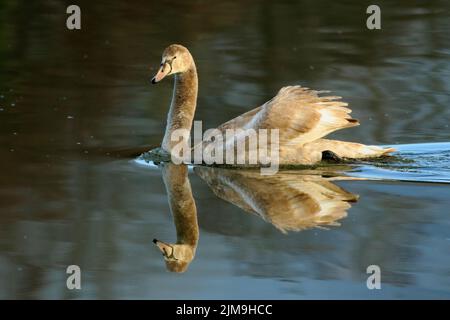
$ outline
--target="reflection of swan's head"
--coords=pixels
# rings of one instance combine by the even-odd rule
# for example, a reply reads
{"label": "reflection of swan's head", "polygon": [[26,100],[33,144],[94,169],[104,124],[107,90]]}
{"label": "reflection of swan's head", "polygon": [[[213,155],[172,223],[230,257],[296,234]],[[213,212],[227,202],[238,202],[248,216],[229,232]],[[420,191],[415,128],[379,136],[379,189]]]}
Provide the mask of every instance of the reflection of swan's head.
{"label": "reflection of swan's head", "polygon": [[186,271],[190,263],[193,259],[195,254],[195,247],[187,244],[174,244],[166,243],[160,240],[154,239],[153,242],[156,245],[163,255],[165,260],[166,266],[169,271],[174,272],[181,273]]}
{"label": "reflection of swan's head", "polygon": [[183,73],[189,70],[194,65],[193,59],[188,49],[181,45],[176,44],[172,44],[165,49],[163,53],[160,67],[158,70],[157,74],[153,77],[152,82],[154,84],[160,81],[165,77],[172,74]]}
{"label": "reflection of swan's head", "polygon": [[177,239],[175,244],[168,243],[155,239],[153,241],[163,255],[165,260],[167,269],[173,272],[182,272],[186,271],[189,265],[194,258],[199,236],[196,207],[188,177],[188,170],[186,165],[177,165],[170,163],[165,163],[160,166],[163,174],[163,178],[166,188],[170,209],[172,213],[177,234]]}

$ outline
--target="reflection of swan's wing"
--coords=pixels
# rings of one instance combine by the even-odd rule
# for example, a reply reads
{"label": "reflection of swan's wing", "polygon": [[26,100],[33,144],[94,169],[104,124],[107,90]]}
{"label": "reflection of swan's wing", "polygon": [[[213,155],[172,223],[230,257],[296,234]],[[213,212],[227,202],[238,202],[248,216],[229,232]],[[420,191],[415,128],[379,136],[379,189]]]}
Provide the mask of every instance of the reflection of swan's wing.
{"label": "reflection of swan's wing", "polygon": [[346,216],[346,210],[350,208],[349,202],[356,201],[357,196],[344,190],[336,185],[319,176],[313,175],[298,175],[282,173],[271,176],[261,176],[258,171],[244,170],[234,170],[206,167],[195,167],[195,171],[211,188],[217,196],[239,207],[244,210],[258,215],[282,231],[296,231],[317,226],[338,225],[336,221]]}
{"label": "reflection of swan's wing", "polygon": [[301,145],[325,136],[334,131],[345,128],[359,125],[358,120],[352,119],[349,114],[351,110],[345,107],[347,103],[339,101],[340,97],[332,96],[318,97],[320,92],[297,86],[288,86],[281,89],[276,96],[261,106],[227,122],[218,128],[219,130],[240,128],[245,129],[280,129],[280,145],[290,144]]}

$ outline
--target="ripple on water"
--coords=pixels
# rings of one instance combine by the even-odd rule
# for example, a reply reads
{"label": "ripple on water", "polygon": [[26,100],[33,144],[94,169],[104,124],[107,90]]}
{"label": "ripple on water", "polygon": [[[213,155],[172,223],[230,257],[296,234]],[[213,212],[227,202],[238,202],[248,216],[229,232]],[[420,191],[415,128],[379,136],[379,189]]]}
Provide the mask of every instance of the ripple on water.
{"label": "ripple on water", "polygon": [[422,182],[450,183],[450,142],[440,142],[438,143],[424,143],[395,145],[396,150],[394,161],[378,163],[374,162],[365,162],[355,165],[355,168],[349,174],[354,176],[384,180],[392,180]]}

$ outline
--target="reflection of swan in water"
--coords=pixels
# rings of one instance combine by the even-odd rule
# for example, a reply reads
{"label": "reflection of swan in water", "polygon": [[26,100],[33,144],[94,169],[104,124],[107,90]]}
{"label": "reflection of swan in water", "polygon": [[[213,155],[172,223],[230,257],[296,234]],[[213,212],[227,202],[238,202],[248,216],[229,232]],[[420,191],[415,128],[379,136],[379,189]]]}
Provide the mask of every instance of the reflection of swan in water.
{"label": "reflection of swan in water", "polygon": [[[287,171],[269,176],[261,176],[257,170],[235,170],[202,166],[193,168],[195,172],[205,181],[217,196],[235,205],[248,212],[256,214],[283,232],[300,230],[313,227],[330,226],[340,225],[336,221],[346,216],[351,202],[357,201],[358,196],[344,190],[331,182],[333,180],[350,180],[359,178],[339,177],[333,177],[325,178],[320,175],[307,174],[307,171]],[[194,258],[199,236],[196,207],[188,177],[188,168],[184,165],[175,165],[171,163],[161,163],[161,168],[167,192],[170,208],[173,215],[178,241],[174,244],[154,239],[154,242],[162,253],[169,271],[184,272]]]}
{"label": "reflection of swan in water", "polygon": [[186,165],[175,165],[171,163],[162,163],[160,166],[167,192],[170,209],[172,212],[177,234],[177,242],[173,244],[168,243],[155,239],[153,241],[163,254],[168,271],[184,272],[190,263],[194,258],[199,236],[196,207],[192,194],[190,183],[188,177],[188,170]]}
{"label": "reflection of swan in water", "polygon": [[300,230],[315,227],[340,225],[336,221],[347,216],[346,212],[351,206],[349,202],[356,202],[358,196],[344,190],[331,182],[333,180],[350,180],[354,178],[342,177],[335,177],[325,178],[320,175],[303,174],[299,171],[286,171],[270,176],[263,176],[254,170],[234,170],[210,167],[195,167],[194,171],[206,182],[217,196],[239,207],[245,211],[256,214],[283,232]]}

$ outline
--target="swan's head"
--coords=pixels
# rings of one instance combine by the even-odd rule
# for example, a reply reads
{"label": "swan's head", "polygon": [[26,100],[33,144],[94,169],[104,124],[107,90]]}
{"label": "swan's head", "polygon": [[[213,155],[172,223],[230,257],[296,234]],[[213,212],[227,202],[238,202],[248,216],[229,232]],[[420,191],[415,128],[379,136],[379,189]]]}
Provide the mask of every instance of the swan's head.
{"label": "swan's head", "polygon": [[166,243],[156,239],[154,239],[153,242],[158,248],[161,252],[165,260],[166,266],[169,271],[174,272],[181,273],[186,271],[189,265],[193,259],[195,255],[195,246],[190,245],[186,244],[174,244]]}
{"label": "swan's head", "polygon": [[190,53],[187,48],[181,45],[176,44],[172,44],[165,49],[163,53],[161,62],[160,67],[156,75],[153,77],[151,82],[154,84],[160,81],[165,77],[172,74],[183,73],[189,70],[193,65],[193,59]]}

